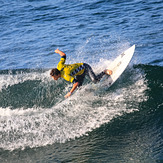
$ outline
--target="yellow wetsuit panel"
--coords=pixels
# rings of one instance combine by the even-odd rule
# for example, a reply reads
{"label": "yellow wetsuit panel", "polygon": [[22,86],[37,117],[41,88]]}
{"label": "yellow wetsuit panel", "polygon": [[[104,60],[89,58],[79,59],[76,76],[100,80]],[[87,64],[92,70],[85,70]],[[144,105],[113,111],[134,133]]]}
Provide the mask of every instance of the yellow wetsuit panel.
{"label": "yellow wetsuit panel", "polygon": [[80,75],[82,75],[84,72],[84,67],[82,67],[83,63],[67,64],[65,64],[66,59],[63,57],[60,59],[60,61],[57,66],[57,69],[61,71],[61,77],[65,79],[66,81],[73,82],[75,76]]}

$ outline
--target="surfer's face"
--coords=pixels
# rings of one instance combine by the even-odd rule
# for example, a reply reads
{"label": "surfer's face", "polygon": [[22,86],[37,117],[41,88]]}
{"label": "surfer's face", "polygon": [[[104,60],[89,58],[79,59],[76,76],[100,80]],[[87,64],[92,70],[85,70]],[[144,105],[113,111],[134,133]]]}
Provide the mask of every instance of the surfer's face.
{"label": "surfer's face", "polygon": [[54,75],[51,77],[55,80],[58,80],[59,76],[60,75]]}

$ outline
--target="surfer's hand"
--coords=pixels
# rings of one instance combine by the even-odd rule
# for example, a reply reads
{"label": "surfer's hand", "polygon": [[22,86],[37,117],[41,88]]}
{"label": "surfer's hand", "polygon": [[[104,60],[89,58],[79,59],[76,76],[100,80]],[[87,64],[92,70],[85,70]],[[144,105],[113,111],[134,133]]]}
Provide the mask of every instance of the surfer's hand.
{"label": "surfer's hand", "polygon": [[63,97],[67,98],[71,96],[71,92],[69,92]]}
{"label": "surfer's hand", "polygon": [[58,49],[56,49],[55,52],[56,53],[60,54],[61,57],[66,56],[66,54]]}
{"label": "surfer's hand", "polygon": [[59,53],[60,51],[61,50],[57,49],[56,48],[55,53]]}

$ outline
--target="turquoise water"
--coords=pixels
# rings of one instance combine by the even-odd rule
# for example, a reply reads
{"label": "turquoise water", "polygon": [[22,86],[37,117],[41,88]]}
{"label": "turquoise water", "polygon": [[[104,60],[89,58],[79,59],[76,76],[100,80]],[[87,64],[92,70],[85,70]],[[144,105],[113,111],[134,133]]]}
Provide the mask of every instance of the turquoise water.
{"label": "turquoise water", "polygon": [[[139,0],[121,1],[113,0],[109,1],[105,0],[99,0],[87,1],[79,0],[73,1],[59,0],[55,1],[49,0],[34,0],[12,1],[9,0],[5,1],[1,1],[0,10],[0,44],[0,149],[0,162],[54,162],[58,163],[63,162],[72,162],[76,163],[91,162],[110,162],[145,162],[150,163],[163,161],[163,107],[162,103],[163,95],[163,56],[163,2],[160,0],[149,0],[148,2]],[[67,54],[67,63],[84,62],[90,64],[96,73],[104,69],[117,56],[135,43],[136,45],[135,52],[131,63],[122,75],[115,83],[112,87],[99,87],[95,89],[90,89],[91,85],[90,81],[86,78],[84,84],[71,98],[64,100],[64,95],[71,89],[72,85],[62,80],[54,81],[49,76],[50,69],[57,66],[60,56],[54,53],[54,49],[58,48]]]}

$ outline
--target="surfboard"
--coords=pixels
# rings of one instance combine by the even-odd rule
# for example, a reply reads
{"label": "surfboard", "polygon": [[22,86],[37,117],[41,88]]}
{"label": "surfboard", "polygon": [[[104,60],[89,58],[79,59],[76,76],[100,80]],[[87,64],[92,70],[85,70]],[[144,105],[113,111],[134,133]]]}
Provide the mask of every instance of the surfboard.
{"label": "surfboard", "polygon": [[135,49],[135,45],[133,45],[133,46],[129,48],[121,54],[116,58],[115,59],[107,68],[108,69],[112,70],[113,74],[112,72],[112,75],[110,75],[107,81],[108,81],[108,85],[110,86],[119,78],[126,68],[130,62],[133,56]]}
{"label": "surfboard", "polygon": [[106,75],[102,78],[100,82],[95,84],[96,83],[92,83],[92,84],[87,86],[87,87],[84,89],[89,91],[92,90],[101,90],[101,88],[107,88],[114,84],[114,83],[121,75],[127,67],[129,64],[133,56],[135,49],[135,45],[133,45],[133,46],[129,48],[122,53],[118,56],[110,63],[106,69],[112,70],[113,73],[110,76]]}

